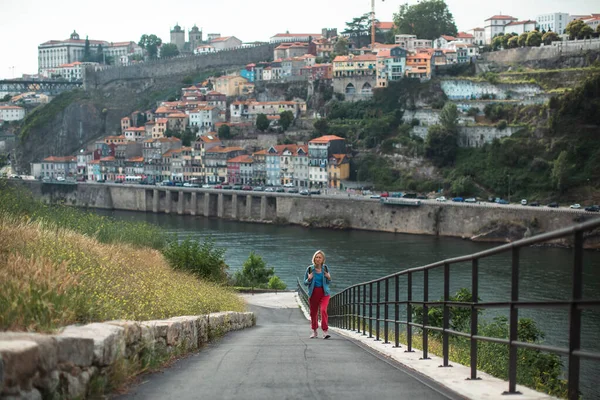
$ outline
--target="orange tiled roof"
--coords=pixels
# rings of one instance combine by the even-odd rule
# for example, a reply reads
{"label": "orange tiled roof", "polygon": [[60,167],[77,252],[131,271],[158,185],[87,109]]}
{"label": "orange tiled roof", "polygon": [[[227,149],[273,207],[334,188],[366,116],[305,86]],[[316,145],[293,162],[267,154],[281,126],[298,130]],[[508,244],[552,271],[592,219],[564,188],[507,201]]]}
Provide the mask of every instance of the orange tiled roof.
{"label": "orange tiled roof", "polygon": [[134,162],[142,162],[144,161],[144,157],[133,157],[128,159],[125,161]]}
{"label": "orange tiled roof", "polygon": [[387,29],[389,30],[394,28],[394,22],[378,22],[375,24],[377,28],[382,29]]}
{"label": "orange tiled roof", "polygon": [[515,20],[517,19],[511,16],[505,15],[495,15],[491,17],[485,20],[485,21],[492,20],[505,20],[509,19],[511,20]]}
{"label": "orange tiled roof", "polygon": [[207,152],[220,153],[226,153],[236,151],[243,151],[244,149],[240,147],[215,147],[208,150],[207,151]]}
{"label": "orange tiled roof", "polygon": [[326,135],[309,141],[309,143],[327,143],[334,140],[344,140],[343,138],[333,135]]}
{"label": "orange tiled roof", "polygon": [[42,161],[49,162],[76,162],[77,160],[78,159],[74,156],[65,156],[63,157],[51,156],[46,158]]}
{"label": "orange tiled roof", "polygon": [[227,160],[227,163],[253,163],[254,160],[253,160],[251,156],[247,155],[241,155],[234,158]]}

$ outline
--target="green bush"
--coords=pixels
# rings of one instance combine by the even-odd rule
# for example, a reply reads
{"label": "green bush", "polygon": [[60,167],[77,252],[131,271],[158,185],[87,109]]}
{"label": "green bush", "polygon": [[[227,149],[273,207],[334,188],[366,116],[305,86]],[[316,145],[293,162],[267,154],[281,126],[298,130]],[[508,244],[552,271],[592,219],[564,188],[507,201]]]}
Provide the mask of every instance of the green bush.
{"label": "green bush", "polygon": [[[247,260],[244,262],[242,270],[236,271],[233,277],[234,285],[240,287],[263,288],[267,288],[271,281],[271,279],[275,277],[274,272],[274,268],[268,268],[265,261],[258,255],[253,252],[251,252]],[[275,280],[273,284],[278,284]]]}
{"label": "green bush", "polygon": [[268,286],[269,289],[279,290],[283,290],[287,287],[285,283],[277,276],[272,276],[269,281]]}
{"label": "green bush", "polygon": [[225,249],[215,248],[214,239],[208,237],[203,240],[202,245],[196,240],[190,237],[180,242],[176,236],[169,240],[168,244],[163,253],[172,268],[189,272],[201,279],[206,279],[215,282],[225,282],[227,278],[227,271],[228,267],[224,260]]}

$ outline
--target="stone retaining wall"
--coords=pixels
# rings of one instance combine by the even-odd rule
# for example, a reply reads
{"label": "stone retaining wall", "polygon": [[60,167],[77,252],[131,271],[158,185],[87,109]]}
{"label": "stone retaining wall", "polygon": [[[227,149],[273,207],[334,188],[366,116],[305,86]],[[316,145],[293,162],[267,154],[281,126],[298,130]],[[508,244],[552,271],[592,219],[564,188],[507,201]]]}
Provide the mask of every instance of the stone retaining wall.
{"label": "stone retaining wall", "polygon": [[198,316],[182,316],[169,319],[140,322],[132,321],[111,321],[80,326],[72,325],[55,334],[45,334],[14,332],[0,332],[0,399],[78,399],[88,397],[92,391],[101,391],[110,382],[112,374],[124,364],[142,369],[153,359],[159,359],[196,350],[213,339],[229,331],[242,329],[256,325],[254,313],[221,312]]}

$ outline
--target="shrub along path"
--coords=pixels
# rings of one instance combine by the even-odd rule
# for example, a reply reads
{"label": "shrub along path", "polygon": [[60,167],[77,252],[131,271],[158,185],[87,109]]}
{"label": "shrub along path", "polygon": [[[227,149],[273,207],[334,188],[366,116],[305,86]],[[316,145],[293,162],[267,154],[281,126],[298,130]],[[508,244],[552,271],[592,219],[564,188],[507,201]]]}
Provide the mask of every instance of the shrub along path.
{"label": "shrub along path", "polygon": [[120,400],[131,399],[242,399],[362,399],[451,399],[460,397],[419,375],[419,379],[392,361],[378,357],[358,347],[350,340],[333,333],[331,340],[309,339],[309,324],[296,303],[288,308],[270,308],[254,305],[248,307],[257,315],[257,325],[253,328],[229,333],[219,341],[211,344],[199,352],[179,361],[169,368],[158,373],[143,376],[140,383],[130,388],[127,394],[115,397]]}

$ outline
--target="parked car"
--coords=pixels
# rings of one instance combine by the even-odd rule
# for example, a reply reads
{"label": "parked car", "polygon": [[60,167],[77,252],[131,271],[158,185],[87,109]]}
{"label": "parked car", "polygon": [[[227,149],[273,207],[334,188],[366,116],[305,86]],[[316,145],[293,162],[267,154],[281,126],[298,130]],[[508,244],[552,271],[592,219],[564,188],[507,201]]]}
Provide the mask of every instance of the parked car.
{"label": "parked car", "polygon": [[275,188],[271,187],[268,187],[263,191],[268,192],[275,192]]}
{"label": "parked car", "polygon": [[530,205],[528,206],[537,207],[540,205],[539,202],[535,201],[528,204]]}
{"label": "parked car", "polygon": [[380,197],[385,198],[390,197],[390,194],[388,192],[384,192],[380,194]]}
{"label": "parked car", "polygon": [[500,198],[496,200],[496,203],[499,204],[506,205],[510,203],[506,200]]}
{"label": "parked car", "polygon": [[464,200],[466,203],[475,203],[477,202],[476,198],[468,198]]}
{"label": "parked car", "polygon": [[65,180],[65,178],[60,176],[59,176],[55,179],[59,182],[64,182]]}
{"label": "parked car", "polygon": [[233,190],[243,190],[243,186],[241,185],[234,185],[233,188]]}
{"label": "parked car", "polygon": [[437,200],[435,201],[440,202],[445,202],[446,200],[445,196],[441,196],[435,199]]}
{"label": "parked car", "polygon": [[232,188],[232,186],[230,185],[223,185],[222,189],[227,190],[231,190]]}
{"label": "parked car", "polygon": [[583,210],[590,212],[600,212],[600,206],[596,205],[592,205],[592,206],[585,207],[585,209]]}
{"label": "parked car", "polygon": [[522,204],[520,205],[524,205],[524,206],[528,204],[527,200],[526,199],[522,199],[520,203]]}
{"label": "parked car", "polygon": [[310,190],[310,194],[313,195],[320,195],[321,193],[319,189],[312,189],[314,190]]}
{"label": "parked car", "polygon": [[179,187],[183,187],[184,183],[183,185],[183,182],[178,182],[180,181],[176,182],[175,182],[174,186]]}
{"label": "parked car", "polygon": [[213,188],[216,189],[223,189],[223,186],[220,184],[215,185]]}
{"label": "parked car", "polygon": [[374,194],[376,195],[370,195],[369,198],[374,199],[380,199],[381,197],[382,196],[378,195]]}
{"label": "parked car", "polygon": [[261,186],[257,186],[252,190],[257,191],[265,191],[265,188]]}
{"label": "parked car", "polygon": [[301,195],[305,195],[307,196],[311,193],[306,189],[302,189],[299,193]]}
{"label": "parked car", "polygon": [[417,199],[426,200],[427,198],[427,196],[423,195],[419,195],[418,194]]}
{"label": "parked car", "polygon": [[456,202],[464,202],[464,198],[460,197],[456,197],[451,199],[453,200],[451,201]]}
{"label": "parked car", "polygon": [[581,205],[577,203],[570,205],[570,208],[573,209],[580,209],[581,207]]}
{"label": "parked car", "polygon": [[299,193],[299,190],[296,188],[291,188],[287,190],[287,193]]}
{"label": "parked car", "polygon": [[285,189],[283,187],[279,187],[275,189],[275,192],[281,193],[285,192]]}
{"label": "parked car", "polygon": [[247,185],[244,185],[242,188],[242,190],[249,191],[253,190],[251,186]]}
{"label": "parked car", "polygon": [[552,202],[548,204],[547,207],[554,208],[558,208],[559,206],[560,205],[556,202]]}
{"label": "parked car", "polygon": [[213,188],[213,185],[208,184],[204,184],[200,187],[205,188]]}
{"label": "parked car", "polygon": [[400,198],[404,195],[403,194],[402,192],[392,192],[391,195],[391,197],[396,198]]}
{"label": "parked car", "polygon": [[105,183],[106,182],[105,179],[99,179],[95,182],[100,183]]}

